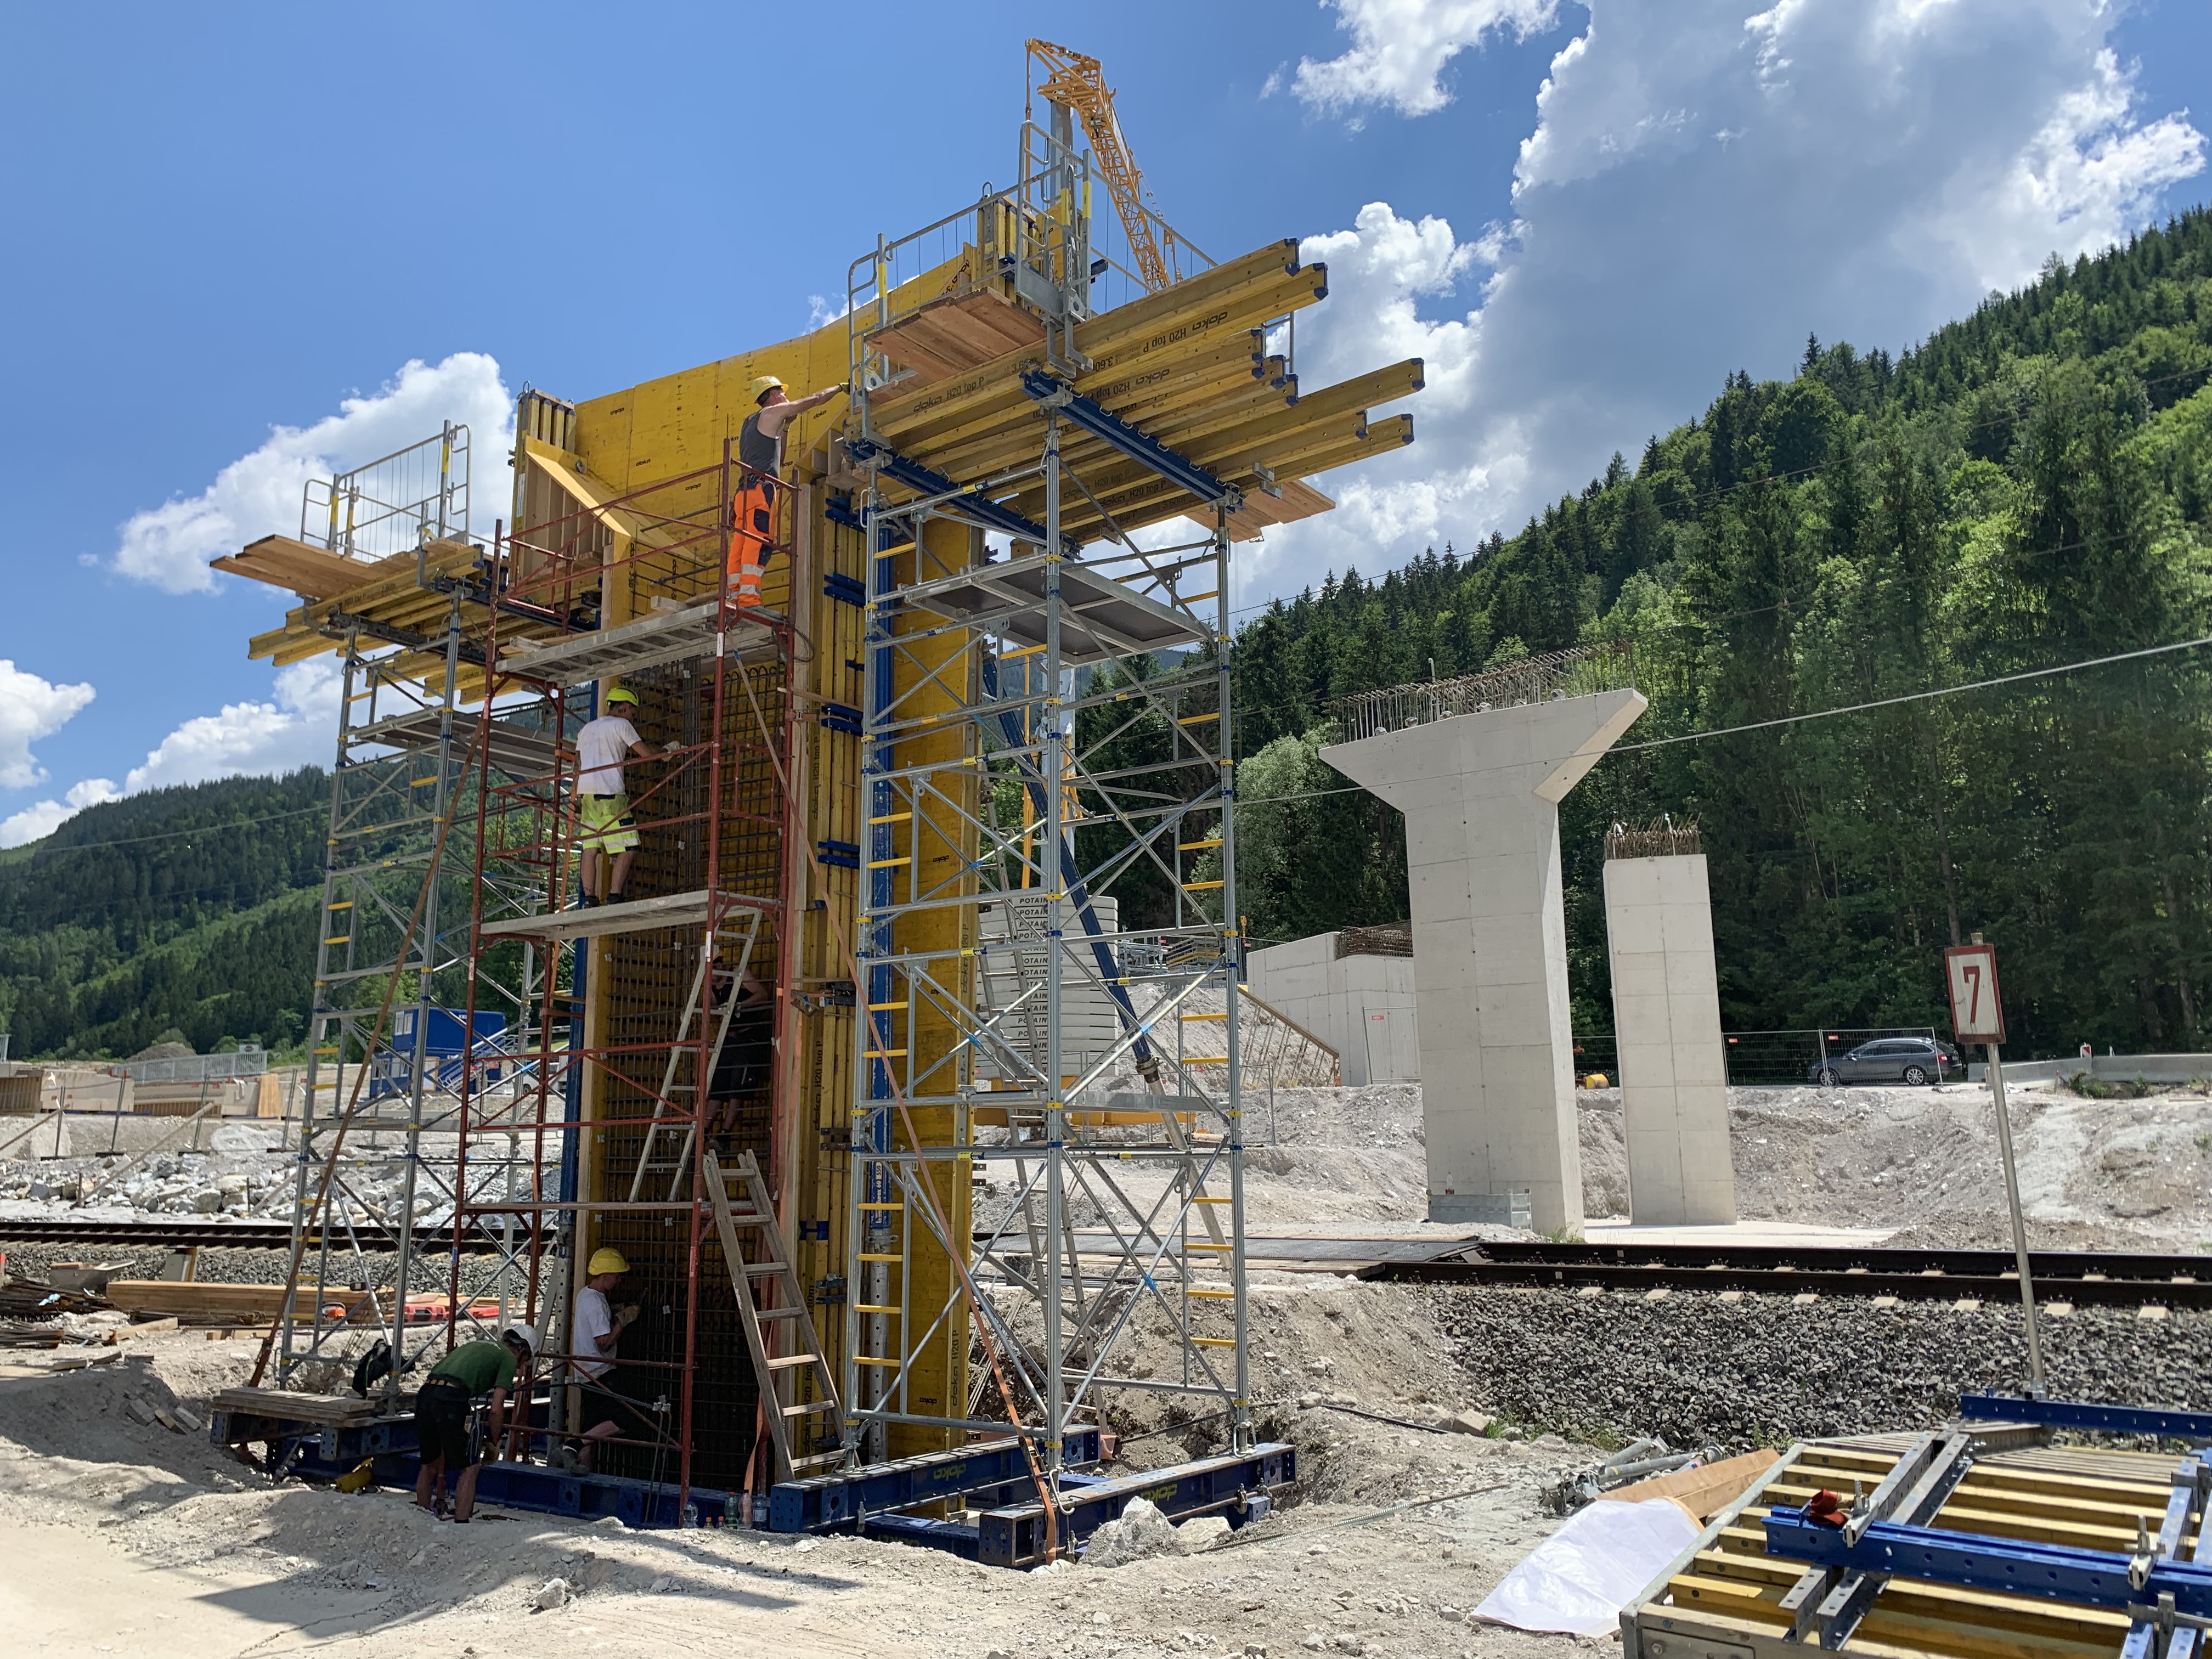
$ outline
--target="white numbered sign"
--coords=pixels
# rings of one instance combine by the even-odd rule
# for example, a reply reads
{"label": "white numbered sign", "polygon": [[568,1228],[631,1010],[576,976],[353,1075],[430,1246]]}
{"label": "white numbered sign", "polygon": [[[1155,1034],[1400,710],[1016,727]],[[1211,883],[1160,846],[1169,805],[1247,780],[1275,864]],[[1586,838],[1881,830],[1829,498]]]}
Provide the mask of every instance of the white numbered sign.
{"label": "white numbered sign", "polygon": [[1954,1036],[1962,1043],[2002,1043],[2005,1038],[1994,957],[1994,948],[1984,943],[1948,948],[1944,955]]}

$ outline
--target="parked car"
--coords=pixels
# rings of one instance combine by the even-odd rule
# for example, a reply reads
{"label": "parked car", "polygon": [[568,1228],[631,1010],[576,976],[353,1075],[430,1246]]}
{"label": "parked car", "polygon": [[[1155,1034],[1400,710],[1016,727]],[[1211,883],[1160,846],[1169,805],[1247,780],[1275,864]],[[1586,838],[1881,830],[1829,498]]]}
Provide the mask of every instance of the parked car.
{"label": "parked car", "polygon": [[1929,1037],[1881,1037],[1814,1064],[1808,1073],[1810,1082],[1826,1086],[1858,1083],[1900,1083],[1917,1087],[1942,1080],[1950,1073],[1964,1071],[1958,1050]]}

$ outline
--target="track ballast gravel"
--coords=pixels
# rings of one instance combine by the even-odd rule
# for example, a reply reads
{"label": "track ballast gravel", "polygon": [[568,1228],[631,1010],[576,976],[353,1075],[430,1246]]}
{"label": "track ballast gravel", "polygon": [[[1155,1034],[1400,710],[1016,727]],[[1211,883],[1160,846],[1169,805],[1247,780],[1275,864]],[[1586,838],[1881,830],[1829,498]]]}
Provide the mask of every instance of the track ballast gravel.
{"label": "track ballast gravel", "polygon": [[[1570,1291],[1436,1289],[1435,1314],[1480,1405],[1515,1422],[1606,1444],[1654,1434],[1677,1446],[1776,1447],[1798,1438],[1922,1427],[1955,1413],[1962,1392],[2025,1393],[2028,1370],[2024,1318],[2016,1304],[1960,1311],[1945,1303],[1877,1307],[1868,1302],[1826,1299],[1809,1304],[1756,1295],[1729,1304],[1711,1294],[1676,1293],[1657,1303],[1633,1294],[1585,1297]],[[2142,1320],[2131,1310],[2084,1309],[2040,1322],[2050,1392],[2062,1399],[2212,1409],[2212,1314],[2175,1310],[2161,1320]]]}

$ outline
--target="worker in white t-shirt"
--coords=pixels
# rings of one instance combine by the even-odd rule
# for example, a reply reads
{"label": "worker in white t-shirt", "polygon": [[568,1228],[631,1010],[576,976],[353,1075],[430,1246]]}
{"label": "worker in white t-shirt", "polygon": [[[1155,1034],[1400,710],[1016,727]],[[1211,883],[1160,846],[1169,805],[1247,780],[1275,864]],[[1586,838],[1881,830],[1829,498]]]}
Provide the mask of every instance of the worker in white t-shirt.
{"label": "worker in white t-shirt", "polygon": [[609,1297],[628,1270],[626,1258],[612,1247],[601,1247],[587,1262],[588,1280],[577,1294],[570,1346],[572,1369],[583,1379],[586,1395],[581,1419],[593,1423],[581,1438],[579,1466],[588,1473],[598,1443],[629,1429],[633,1437],[653,1438],[653,1431],[638,1419],[630,1402],[610,1381],[616,1369],[614,1356],[622,1333],[637,1318],[640,1310],[635,1304],[615,1310]]}
{"label": "worker in white t-shirt", "polygon": [[576,787],[581,857],[580,908],[599,905],[599,869],[604,860],[611,859],[611,875],[604,902],[623,902],[626,880],[639,840],[625,789],[623,767],[629,758],[658,759],[670,752],[665,746],[643,741],[630,720],[616,710],[638,705],[635,694],[618,685],[603,693],[601,715],[581,726],[577,734],[579,775]]}

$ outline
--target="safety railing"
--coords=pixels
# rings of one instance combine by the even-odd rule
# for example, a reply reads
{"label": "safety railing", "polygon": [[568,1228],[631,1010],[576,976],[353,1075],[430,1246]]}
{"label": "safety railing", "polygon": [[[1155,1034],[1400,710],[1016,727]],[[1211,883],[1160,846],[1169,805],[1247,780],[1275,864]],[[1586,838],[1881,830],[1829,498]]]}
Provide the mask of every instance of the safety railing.
{"label": "safety railing", "polygon": [[1620,641],[1535,655],[1504,667],[1447,680],[1415,684],[1348,696],[1334,706],[1345,740],[1355,740],[1453,717],[1634,687],[1633,653],[1626,641]]}

